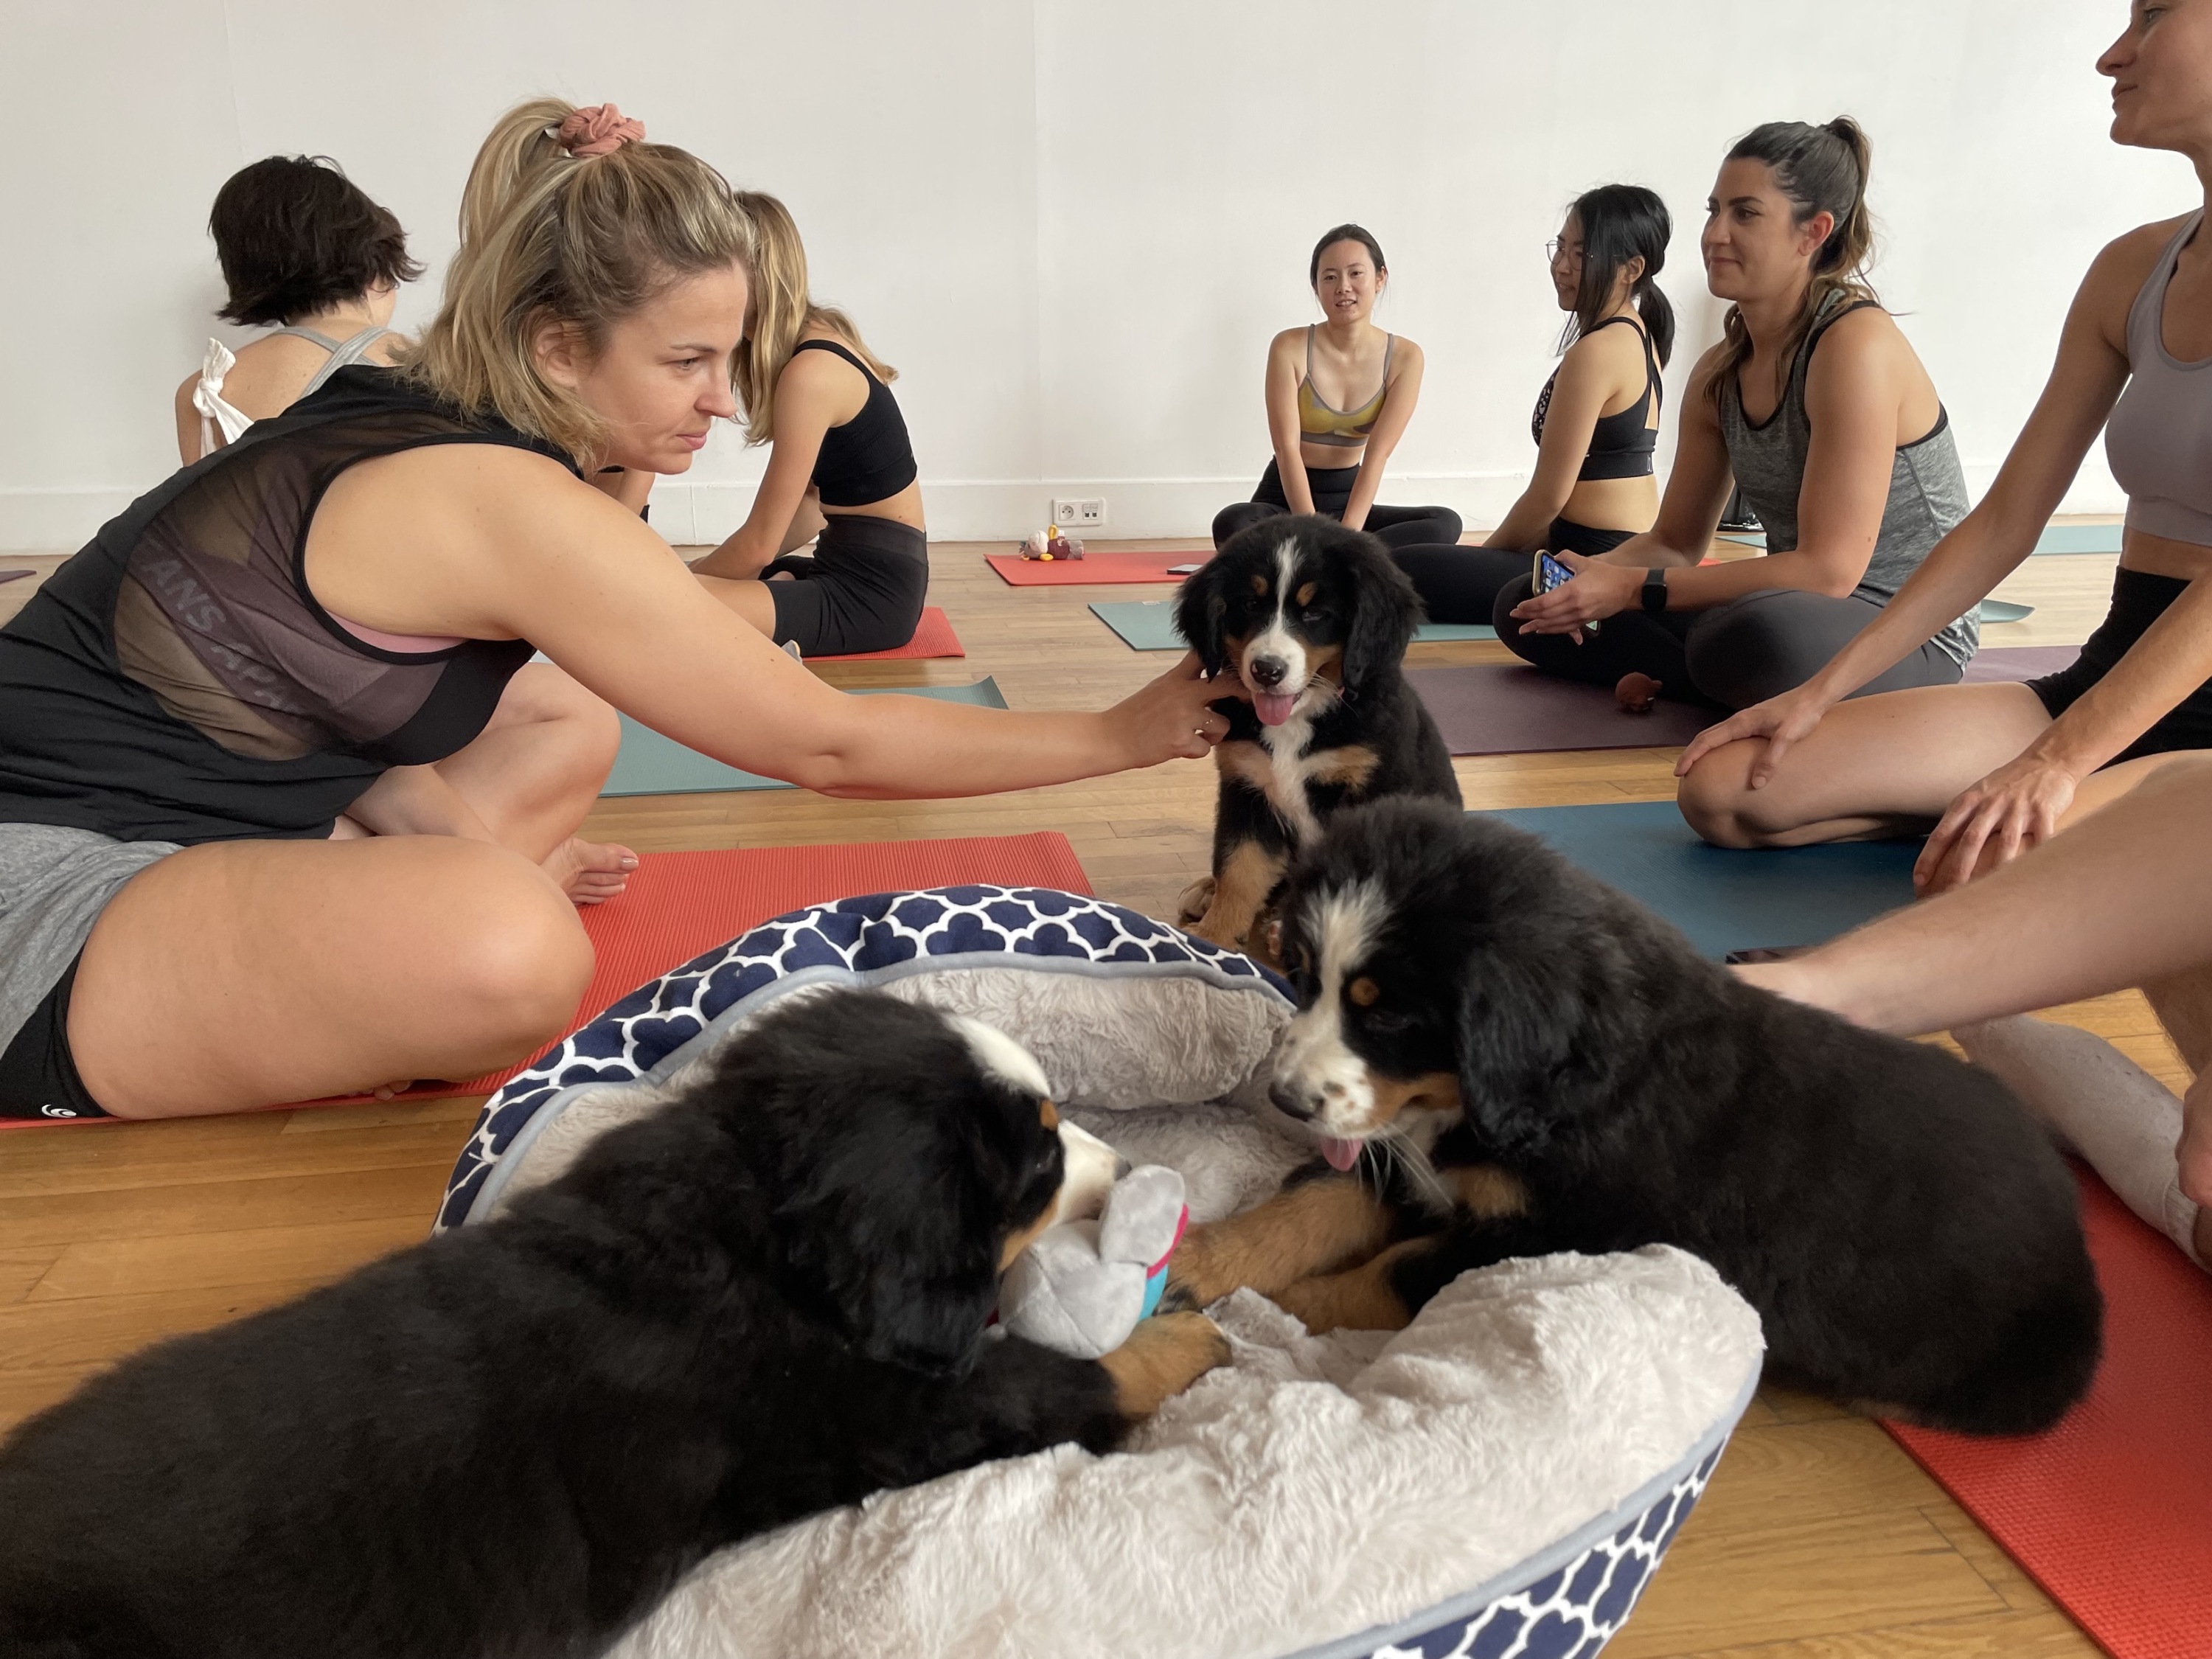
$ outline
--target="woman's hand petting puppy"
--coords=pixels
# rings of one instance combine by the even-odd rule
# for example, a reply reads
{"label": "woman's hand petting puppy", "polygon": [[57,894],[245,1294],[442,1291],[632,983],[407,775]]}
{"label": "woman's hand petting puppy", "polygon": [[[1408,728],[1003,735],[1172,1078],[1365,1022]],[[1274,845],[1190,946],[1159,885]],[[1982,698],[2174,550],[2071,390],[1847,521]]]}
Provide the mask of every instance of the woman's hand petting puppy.
{"label": "woman's hand petting puppy", "polygon": [[1531,634],[1578,634],[1583,626],[1638,605],[1644,572],[1563,550],[1552,556],[1575,573],[1572,579],[1516,605],[1511,614]]}
{"label": "woman's hand petting puppy", "polygon": [[1148,767],[1173,757],[1203,758],[1228,733],[1229,721],[1209,706],[1227,696],[1248,696],[1232,676],[1212,681],[1205,678],[1196,653],[1187,653],[1177,665],[1109,709],[1104,714],[1121,734],[1129,757],[1127,767]]}

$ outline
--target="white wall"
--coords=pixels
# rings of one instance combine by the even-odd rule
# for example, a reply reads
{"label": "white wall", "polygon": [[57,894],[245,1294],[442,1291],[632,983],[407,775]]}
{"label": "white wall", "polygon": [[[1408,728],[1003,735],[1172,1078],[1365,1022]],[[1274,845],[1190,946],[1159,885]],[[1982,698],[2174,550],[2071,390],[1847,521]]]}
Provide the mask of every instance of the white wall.
{"label": "white wall", "polygon": [[[1577,190],[1617,179],[1660,189],[1679,220],[1665,283],[1683,319],[1682,366],[1718,329],[1695,256],[1700,205],[1728,140],[1761,118],[1856,113],[1876,141],[1874,203],[1887,238],[1876,281],[1936,377],[1976,487],[1990,477],[2040,386],[2069,296],[2097,246],[2129,226],[2192,206],[2196,183],[2178,159],[2112,147],[2095,55],[2124,21],[2120,0],[1863,0],[1845,9],[1804,0],[811,0],[802,6],[751,0],[393,0],[371,10],[291,0],[0,0],[0,88],[13,137],[0,161],[0,547],[68,547],[174,465],[168,394],[198,361],[222,290],[203,225],[216,188],[243,162],[275,151],[328,153],[399,216],[433,273],[403,301],[402,325],[431,310],[468,159],[495,115],[533,92],[615,102],[743,182],[782,194],[806,231],[818,295],[849,307],[900,379],[938,537],[1009,535],[1038,522],[1054,494],[1108,496],[1110,535],[1188,534],[1249,489],[1267,453],[1258,376],[1267,337],[1314,313],[1303,273],[1313,236],[1347,216],[1377,233],[1394,266],[1383,321],[1427,349],[1429,383],[1384,498],[1451,503],[1479,524],[1503,512],[1534,459],[1525,422],[1558,330],[1540,248]],[[661,486],[653,520],[677,541],[720,536],[743,518],[761,458],[722,431],[686,477]],[[2094,453],[2067,506],[2112,511],[2120,498]]]}

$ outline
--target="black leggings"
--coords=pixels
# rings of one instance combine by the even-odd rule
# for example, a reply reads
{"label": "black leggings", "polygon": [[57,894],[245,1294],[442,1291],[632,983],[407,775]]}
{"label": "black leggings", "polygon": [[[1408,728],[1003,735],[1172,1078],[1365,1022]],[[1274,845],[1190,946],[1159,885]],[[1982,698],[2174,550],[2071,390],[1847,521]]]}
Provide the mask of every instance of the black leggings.
{"label": "black leggings", "polygon": [[[1444,623],[1491,625],[1498,593],[1509,583],[1531,575],[1532,553],[1492,548],[1424,544],[1392,547],[1393,557],[1411,580],[1422,598],[1429,621]],[[1637,532],[1594,528],[1559,517],[1553,521],[1541,544],[1547,550],[1572,552],[1591,556],[1607,552]]]}
{"label": "black leggings", "polygon": [[[2185,580],[2120,568],[2116,573],[2109,615],[2085,642],[2075,662],[2058,672],[2029,683],[2051,716],[2055,720],[2108,672],[2189,586]],[[2212,749],[2212,681],[2196,689],[2107,765],[2161,752]]]}
{"label": "black leggings", "polygon": [[[1455,543],[1463,528],[1459,515],[1443,507],[1398,507],[1376,504],[1369,507],[1363,527],[1393,548],[1437,543]],[[1213,520],[1212,535],[1217,549],[1248,525],[1291,511],[1277,462],[1271,459],[1250,501],[1224,508]],[[1308,483],[1316,513],[1341,520],[1359,469],[1356,467],[1307,469]]]}
{"label": "black leggings", "polygon": [[[1642,672],[1661,682],[1662,696],[1735,710],[1765,700],[1806,682],[1881,612],[1880,605],[1857,596],[1832,597],[1796,589],[1762,590],[1709,610],[1650,615],[1632,609],[1607,617],[1578,645],[1570,635],[1527,635],[1509,613],[1533,592],[1526,572],[1498,593],[1492,618],[1502,642],[1545,672],[1610,688],[1629,672]],[[1854,693],[1856,696],[1921,686],[1957,684],[1964,669],[1931,641]]]}
{"label": "black leggings", "polygon": [[896,648],[911,641],[920,620],[928,583],[927,544],[923,531],[893,520],[852,514],[832,514],[819,535],[812,556],[787,555],[769,562],[762,575],[788,573],[797,580],[766,583],[775,607],[776,643],[795,641],[806,656],[859,653]]}

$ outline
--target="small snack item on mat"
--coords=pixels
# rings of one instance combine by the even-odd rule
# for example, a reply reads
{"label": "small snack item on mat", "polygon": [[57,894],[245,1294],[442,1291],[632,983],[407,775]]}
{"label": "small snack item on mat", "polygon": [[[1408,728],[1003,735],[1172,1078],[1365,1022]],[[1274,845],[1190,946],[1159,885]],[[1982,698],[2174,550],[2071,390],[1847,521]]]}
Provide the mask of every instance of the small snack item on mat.
{"label": "small snack item on mat", "polygon": [[1621,710],[1636,714],[1649,714],[1656,706],[1662,686],[1662,682],[1639,672],[1632,672],[1621,677],[1613,691]]}
{"label": "small snack item on mat", "polygon": [[1042,530],[1033,533],[1020,544],[1021,557],[1031,561],[1079,560],[1084,557],[1084,544],[1079,540],[1066,536],[1056,526],[1048,526]]}
{"label": "small snack item on mat", "polygon": [[1000,1328],[1012,1334],[1077,1358],[1098,1358],[1123,1345],[1139,1323],[1156,1310],[1164,1289],[1167,1264],[1188,1221],[1184,1177],[1174,1168],[1153,1164],[1135,1168],[1112,1188],[1097,1219],[1064,1222],[1045,1231],[1008,1268],[1002,1279],[998,1310]]}

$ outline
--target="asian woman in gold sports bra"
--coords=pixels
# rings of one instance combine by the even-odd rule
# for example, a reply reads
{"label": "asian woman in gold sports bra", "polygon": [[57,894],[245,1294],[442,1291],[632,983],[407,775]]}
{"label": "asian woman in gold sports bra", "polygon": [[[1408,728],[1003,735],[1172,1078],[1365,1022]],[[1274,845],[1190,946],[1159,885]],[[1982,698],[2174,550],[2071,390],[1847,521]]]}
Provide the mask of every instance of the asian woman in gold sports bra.
{"label": "asian woman in gold sports bra", "polygon": [[1309,276],[1327,320],[1278,334],[1270,346],[1266,378],[1266,403],[1273,454],[1251,500],[1222,509],[1212,526],[1215,545],[1253,522],[1279,514],[1318,512],[1399,546],[1456,542],[1462,529],[1459,515],[1442,507],[1399,507],[1376,504],[1383,468],[1414,411],[1423,370],[1423,355],[1413,342],[1386,332],[1372,321],[1373,309],[1388,283],[1388,270],[1378,241],[1360,226],[1346,223],[1329,230],[1315,247]]}

